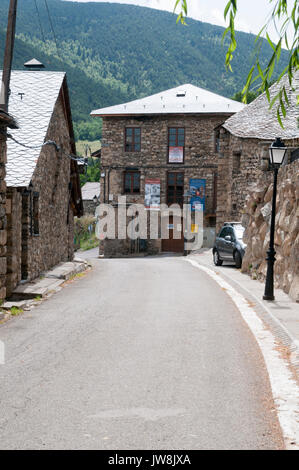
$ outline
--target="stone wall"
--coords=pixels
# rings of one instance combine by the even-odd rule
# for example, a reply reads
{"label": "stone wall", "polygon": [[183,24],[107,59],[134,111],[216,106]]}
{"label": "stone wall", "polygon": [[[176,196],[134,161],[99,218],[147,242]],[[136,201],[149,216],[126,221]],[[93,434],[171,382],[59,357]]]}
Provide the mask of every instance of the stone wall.
{"label": "stone wall", "polygon": [[[73,258],[73,214],[70,208],[70,197],[71,197],[69,185],[70,179],[70,159],[52,146],[46,146],[42,149],[32,180],[34,191],[39,193],[39,235],[28,237],[28,279],[32,279],[49,269],[60,262],[64,262]],[[46,140],[53,140],[67,152],[71,153],[70,138],[66,119],[64,113],[61,97],[60,97],[55,107],[46,138]]]}
{"label": "stone wall", "polygon": [[84,213],[85,215],[90,214],[94,216],[95,214],[96,207],[97,207],[99,203],[97,201],[96,203],[92,200],[83,200],[83,205]]}
{"label": "stone wall", "polygon": [[6,286],[6,295],[9,296],[17,284],[21,281],[22,263],[22,196],[21,191],[18,191],[17,188],[8,188],[7,193],[7,231],[8,235],[7,242],[7,263]]}
{"label": "stone wall", "polygon": [[[292,297],[295,301],[299,302],[299,160],[280,168],[278,175],[278,183],[276,217],[275,240],[276,260],[274,268],[275,278],[275,286],[282,289]],[[269,245],[271,209],[273,186],[273,172],[264,172],[249,192],[243,212],[242,223],[246,228],[245,235],[246,251],[242,266],[242,272],[250,274],[254,279],[265,280],[267,264],[265,260],[267,250]]]}
{"label": "stone wall", "polygon": [[[24,188],[20,193],[10,188],[12,206],[9,229],[9,246],[14,249],[19,260],[12,269],[13,258],[10,259],[10,275],[8,279],[10,292],[20,280],[20,259],[22,279],[32,280],[58,263],[67,261],[73,258],[74,249],[73,238],[73,213],[70,207],[71,189],[69,185],[70,179],[70,159],[61,152],[56,150],[54,146],[49,145],[42,148],[32,179],[32,187],[29,192]],[[55,107],[45,140],[53,140],[67,152],[71,153],[70,136],[62,100],[60,95]],[[33,193],[39,193],[38,212],[39,234],[33,234],[31,229],[32,225],[31,201]],[[13,240],[14,235],[20,232],[20,224],[22,232],[22,241],[18,237]]]}
{"label": "stone wall", "polygon": [[225,221],[240,220],[245,201],[250,185],[255,183],[268,166],[268,149],[271,141],[262,141],[258,139],[248,139],[235,137],[223,128],[221,128],[220,135],[220,141],[218,159],[218,175],[217,198],[217,232]]}
{"label": "stone wall", "polygon": [[[206,195],[205,226],[215,226],[217,173],[217,163],[218,157],[215,147],[215,138],[214,129],[225,121],[228,116],[187,116],[183,115],[175,116],[152,116],[132,119],[123,117],[103,119],[103,131],[101,161],[102,169],[106,169],[106,176],[101,178],[101,203],[106,202],[117,204],[117,196],[123,193],[123,174],[125,169],[134,168],[140,171],[141,180],[140,195],[127,195],[127,203],[144,203],[145,179],[150,178],[159,178],[161,186],[161,203],[166,204],[167,190],[167,172],[171,171],[184,172],[184,190],[189,191],[189,178],[206,178]],[[185,127],[185,153],[184,164],[167,164],[168,152],[168,127]],[[132,126],[141,127],[141,152],[124,152],[124,139],[125,127]],[[107,253],[123,252],[128,253],[131,248],[131,243],[116,242],[101,242],[100,247],[107,245]],[[161,243],[153,243],[148,239],[148,252],[158,252],[161,248]]]}
{"label": "stone wall", "polygon": [[0,118],[0,301],[4,299],[6,295],[6,250],[7,236],[6,227],[7,223],[6,218],[6,192],[5,175],[6,153],[6,142],[3,133],[6,132],[6,126],[2,124]]}

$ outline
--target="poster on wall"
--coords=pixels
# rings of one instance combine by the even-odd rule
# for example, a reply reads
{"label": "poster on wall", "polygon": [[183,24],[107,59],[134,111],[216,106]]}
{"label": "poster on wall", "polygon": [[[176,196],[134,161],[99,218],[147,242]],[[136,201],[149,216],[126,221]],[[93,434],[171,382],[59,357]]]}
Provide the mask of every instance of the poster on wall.
{"label": "poster on wall", "polygon": [[191,197],[190,200],[191,207],[191,211],[204,211],[205,209],[205,202],[206,184],[206,180],[204,179],[192,178],[189,181],[189,188]]}
{"label": "poster on wall", "polygon": [[171,163],[183,163],[184,159],[184,147],[180,146],[182,147],[169,147],[169,155],[168,162]]}
{"label": "poster on wall", "polygon": [[153,179],[145,179],[145,207],[148,209],[156,209],[156,210],[160,209],[160,179],[155,179],[151,178]]}

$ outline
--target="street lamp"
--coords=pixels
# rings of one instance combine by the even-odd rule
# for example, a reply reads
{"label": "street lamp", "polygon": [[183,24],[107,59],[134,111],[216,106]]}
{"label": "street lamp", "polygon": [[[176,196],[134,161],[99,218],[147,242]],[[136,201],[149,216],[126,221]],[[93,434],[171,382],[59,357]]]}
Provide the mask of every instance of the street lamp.
{"label": "street lamp", "polygon": [[284,159],[287,149],[283,143],[280,138],[276,138],[275,142],[273,142],[269,149],[270,159],[270,166],[274,173],[272,205],[269,248],[267,252],[267,270],[265,288],[263,299],[272,301],[275,299],[274,294],[274,290],[273,286],[274,282],[274,268],[275,258],[274,239],[275,225],[276,205],[277,179],[278,171]]}

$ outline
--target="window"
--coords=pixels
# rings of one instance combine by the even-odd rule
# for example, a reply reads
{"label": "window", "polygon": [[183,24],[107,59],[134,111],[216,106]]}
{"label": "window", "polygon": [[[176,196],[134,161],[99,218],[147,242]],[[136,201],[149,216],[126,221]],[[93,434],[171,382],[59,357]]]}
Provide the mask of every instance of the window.
{"label": "window", "polygon": [[226,227],[222,229],[218,236],[220,238],[225,238],[225,237],[228,233],[227,234],[227,229]]}
{"label": "window", "polygon": [[297,149],[291,152],[290,162],[292,162],[299,159],[299,149]]}
{"label": "window", "polygon": [[220,149],[220,129],[216,129],[214,132],[214,151],[217,153],[219,153]]}
{"label": "window", "polygon": [[128,152],[139,152],[141,149],[141,128],[135,127],[129,127],[125,128],[125,151]]}
{"label": "window", "polygon": [[233,172],[239,172],[240,168],[241,158],[241,153],[239,152],[234,152],[233,155]]}
{"label": "window", "polygon": [[133,194],[140,193],[140,172],[138,171],[128,171],[124,172],[124,193],[129,194]]}
{"label": "window", "polygon": [[35,192],[33,193],[32,204],[32,231],[33,235],[39,235],[39,193]]}
{"label": "window", "polygon": [[168,163],[183,163],[184,161],[185,134],[185,129],[180,127],[172,127],[168,129]]}
{"label": "window", "polygon": [[184,174],[182,173],[168,173],[167,182],[167,204],[177,203],[178,204],[183,205],[184,183]]}
{"label": "window", "polygon": [[231,236],[233,241],[235,238],[234,232],[232,228],[230,227],[224,227],[221,231],[219,235],[219,238],[223,238],[223,239],[227,236]]}

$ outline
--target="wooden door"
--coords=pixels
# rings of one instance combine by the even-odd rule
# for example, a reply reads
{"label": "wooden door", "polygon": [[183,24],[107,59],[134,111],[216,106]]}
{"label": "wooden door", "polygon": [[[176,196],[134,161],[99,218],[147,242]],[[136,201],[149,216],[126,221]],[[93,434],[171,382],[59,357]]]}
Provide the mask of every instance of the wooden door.
{"label": "wooden door", "polygon": [[169,238],[167,239],[163,239],[162,242],[162,251],[164,252],[168,252],[183,253],[184,249],[183,225],[183,220],[181,220],[179,230],[180,228],[180,233],[181,237],[178,239],[173,237],[175,232],[177,236],[177,230],[175,230],[174,224],[174,220],[173,216],[169,216]]}

